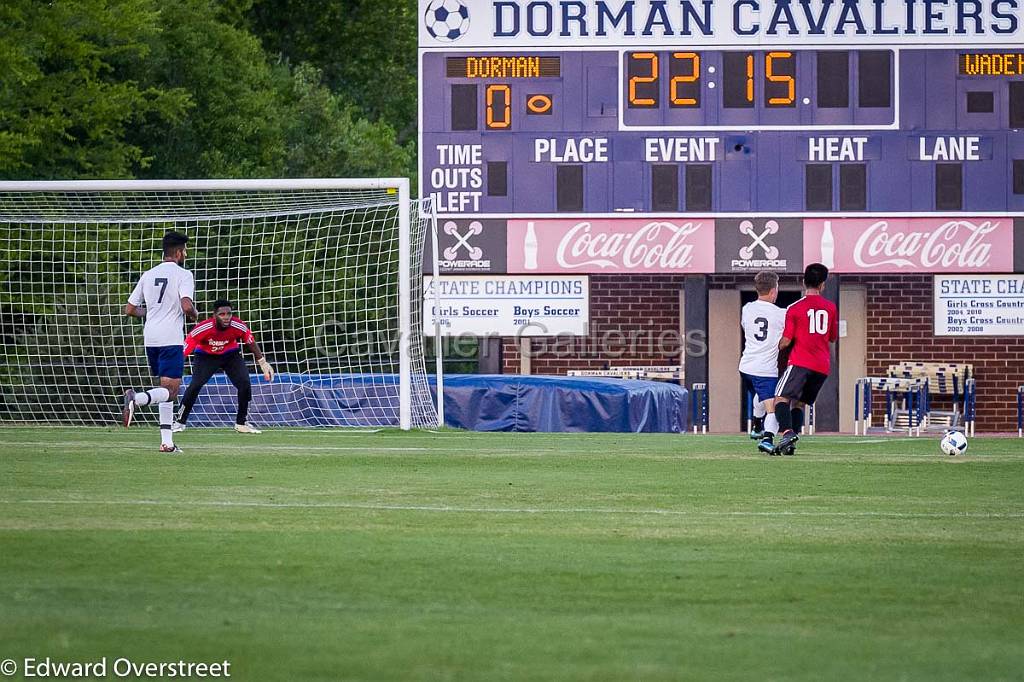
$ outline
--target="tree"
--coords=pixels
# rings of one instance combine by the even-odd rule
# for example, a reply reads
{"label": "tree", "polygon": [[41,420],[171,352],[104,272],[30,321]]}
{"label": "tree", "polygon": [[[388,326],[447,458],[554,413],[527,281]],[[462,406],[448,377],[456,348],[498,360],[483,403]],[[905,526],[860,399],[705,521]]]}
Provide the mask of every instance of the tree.
{"label": "tree", "polygon": [[151,55],[144,67],[153,83],[165,83],[187,91],[193,105],[188,115],[169,126],[143,125],[133,132],[133,139],[150,150],[154,159],[145,176],[157,178],[214,177],[264,177],[276,175],[284,156],[283,121],[285,117],[279,92],[284,74],[274,74],[257,39],[244,31],[219,20],[216,4],[209,0],[181,0],[165,4],[160,16],[160,31],[151,37]]}
{"label": "tree", "polygon": [[0,5],[0,153],[0,176],[6,179],[99,178],[131,177],[151,161],[144,145],[126,139],[126,130],[142,122],[159,127],[182,119],[190,101],[185,91],[167,84],[144,84],[125,76],[139,60],[145,60],[158,30],[159,17],[154,0],[80,0],[46,3],[35,0],[5,0]]}
{"label": "tree", "polygon": [[266,49],[292,63],[309,62],[322,70],[324,83],[334,92],[355,104],[373,121],[383,120],[397,131],[400,145],[412,142],[415,136],[417,116],[417,6],[415,0],[259,0],[235,0],[235,15],[241,13],[240,3],[251,2],[252,8],[245,13],[255,34],[262,40]]}
{"label": "tree", "polygon": [[410,148],[396,145],[394,131],[384,122],[373,123],[358,116],[353,107],[345,103],[322,84],[320,71],[309,65],[303,65],[293,71],[289,89],[288,116],[285,126],[286,154],[283,176],[292,177],[306,176],[311,177],[344,176],[348,177],[405,176],[414,165],[414,160]]}
{"label": "tree", "polygon": [[[320,70],[296,60],[272,59],[244,24],[252,0],[177,0],[163,4],[155,0],[63,0],[45,3],[34,0],[7,0],[0,4],[0,161],[0,177],[14,179],[159,178],[349,176],[414,175],[413,145],[399,145],[393,127],[361,110],[342,92],[331,92]],[[354,53],[363,49],[362,41],[348,46]]]}
{"label": "tree", "polygon": [[140,138],[149,140],[155,161],[146,173],[154,177],[343,177],[405,175],[414,167],[410,151],[395,144],[395,132],[385,123],[372,123],[358,116],[357,111],[322,85],[320,72],[312,66],[270,62],[257,39],[243,29],[222,21],[225,8],[208,0],[187,0],[167,7],[161,17],[163,28],[154,47],[150,68],[157,82],[172,83],[188,90],[194,105],[188,117],[161,131],[152,126],[140,131]]}

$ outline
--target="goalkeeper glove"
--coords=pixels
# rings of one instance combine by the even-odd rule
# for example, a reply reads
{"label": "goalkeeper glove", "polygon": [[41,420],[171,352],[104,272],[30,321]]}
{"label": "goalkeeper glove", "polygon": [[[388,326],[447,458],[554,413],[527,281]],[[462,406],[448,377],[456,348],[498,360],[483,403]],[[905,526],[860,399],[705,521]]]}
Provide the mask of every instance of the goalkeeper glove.
{"label": "goalkeeper glove", "polygon": [[273,380],[274,374],[274,369],[267,360],[263,357],[258,360],[257,362],[259,366],[263,373],[264,379],[269,382]]}

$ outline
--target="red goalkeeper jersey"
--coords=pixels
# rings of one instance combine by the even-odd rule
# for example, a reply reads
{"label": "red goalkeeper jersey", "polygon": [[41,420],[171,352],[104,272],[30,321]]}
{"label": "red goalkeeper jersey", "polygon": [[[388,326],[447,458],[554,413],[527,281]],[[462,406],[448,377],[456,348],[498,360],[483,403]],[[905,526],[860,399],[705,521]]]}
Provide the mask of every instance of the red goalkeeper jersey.
{"label": "red goalkeeper jersey", "polygon": [[239,350],[242,344],[251,344],[254,340],[252,333],[244,322],[237,317],[232,317],[230,324],[227,329],[222,329],[217,325],[216,318],[210,318],[198,323],[187,337],[184,352],[186,356],[195,351],[206,354],[221,355]]}
{"label": "red goalkeeper jersey", "polygon": [[792,340],[789,364],[809,369],[827,375],[830,370],[830,343],[838,339],[838,310],[833,302],[820,295],[811,295],[802,298],[787,308],[783,336]]}

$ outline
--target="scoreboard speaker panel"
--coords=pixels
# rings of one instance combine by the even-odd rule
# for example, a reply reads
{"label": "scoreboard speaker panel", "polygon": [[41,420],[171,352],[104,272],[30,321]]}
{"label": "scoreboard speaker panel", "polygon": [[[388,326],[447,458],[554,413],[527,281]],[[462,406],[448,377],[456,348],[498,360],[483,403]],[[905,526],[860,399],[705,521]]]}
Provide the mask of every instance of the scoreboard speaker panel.
{"label": "scoreboard speaker panel", "polygon": [[898,134],[889,134],[881,138],[879,159],[869,162],[867,172],[868,194],[870,198],[868,206],[869,210],[877,206],[885,206],[887,211],[910,211],[915,209],[912,203],[913,168],[923,169],[927,167],[926,163],[908,161],[908,142],[906,136]]}
{"label": "scoreboard speaker panel", "polygon": [[992,206],[1006,206],[1009,193],[1012,189],[1012,179],[1007,171],[1010,166],[1007,162],[1005,145],[993,145],[989,151],[991,156],[982,162],[966,162],[962,164],[963,206],[966,211],[983,211]]}
{"label": "scoreboard speaker panel", "polygon": [[1005,83],[962,79],[956,82],[956,128],[962,131],[985,130],[997,130],[1006,128],[1007,106],[1004,95]]}
{"label": "scoreboard speaker panel", "polygon": [[614,65],[591,64],[585,67],[586,81],[586,129],[595,131],[612,130],[617,129],[618,104],[617,81],[617,71]]}
{"label": "scoreboard speaker panel", "polygon": [[1004,167],[1004,173],[1010,180],[1010,186],[1007,191],[1008,197],[1008,206],[1010,210],[1019,211],[1024,211],[1024,135],[1017,135],[1011,137],[1006,147],[1006,159]]}
{"label": "scoreboard speaker panel", "polygon": [[[787,138],[792,139],[791,136],[785,136],[775,132],[767,132],[759,136],[757,144],[759,152],[754,156],[756,192],[764,211],[775,211],[788,210],[783,208],[785,174],[781,162],[781,158],[796,159],[795,147],[790,144],[786,144]],[[788,156],[782,156],[788,151]],[[798,207],[791,210],[799,210]]]}
{"label": "scoreboard speaker panel", "polygon": [[907,108],[913,111],[921,111],[925,122],[919,127],[928,130],[947,130],[956,128],[957,96],[957,82],[955,76],[957,67],[956,52],[938,49],[936,51],[913,51],[914,62],[924,62],[925,68],[918,71],[907,70],[906,73],[924,73],[925,97],[919,100],[906,100]]}
{"label": "scoreboard speaker panel", "polygon": [[[777,176],[778,190],[778,211],[803,211],[803,174],[798,169],[798,165],[794,160],[799,158],[799,148],[806,145],[804,138],[780,133],[776,135],[778,142],[778,153],[771,166],[766,167],[760,164],[766,161],[765,156],[759,155],[759,178],[772,172]],[[767,192],[758,187],[758,196],[761,201],[768,201]]]}
{"label": "scoreboard speaker panel", "polygon": [[754,165],[749,159],[737,160],[727,159],[713,168],[714,184],[718,195],[717,201],[713,201],[713,209],[727,212],[734,211],[747,211],[752,210],[756,191],[753,177]]}
{"label": "scoreboard speaker panel", "polygon": [[613,193],[612,178],[612,164],[583,164],[585,194],[588,198],[586,205],[595,207],[586,209],[596,212],[609,212],[613,209],[612,202]]}
{"label": "scoreboard speaker panel", "polygon": [[533,136],[525,137],[513,136],[512,145],[513,166],[509,170],[510,190],[516,198],[516,211],[538,213],[554,212],[556,203],[555,188],[555,163],[536,163],[532,161],[534,152]]}
{"label": "scoreboard speaker panel", "polygon": [[[657,209],[651,208],[653,196],[651,188],[651,175],[658,175],[657,166],[638,161],[627,161],[613,165],[611,182],[613,196],[612,203],[612,210],[630,210],[638,212]],[[678,166],[670,166],[675,169],[678,177]],[[662,176],[666,173],[661,171]]]}

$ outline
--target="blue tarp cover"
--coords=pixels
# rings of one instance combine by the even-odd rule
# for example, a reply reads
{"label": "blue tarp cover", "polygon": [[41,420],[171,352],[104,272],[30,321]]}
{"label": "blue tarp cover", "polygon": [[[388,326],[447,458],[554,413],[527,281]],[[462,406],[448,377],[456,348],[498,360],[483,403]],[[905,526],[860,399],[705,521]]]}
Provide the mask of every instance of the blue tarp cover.
{"label": "blue tarp cover", "polygon": [[[688,390],[674,383],[599,378],[505,375],[448,375],[444,377],[446,425],[453,427],[481,431],[607,432],[683,432],[689,427]],[[250,422],[266,426],[396,426],[398,422],[397,401],[390,397],[396,393],[398,375],[320,375],[278,374],[270,385],[258,375],[252,375],[253,397],[249,413]],[[217,375],[204,387],[189,419],[189,426],[227,426],[233,423],[236,405],[235,390],[222,373]]]}
{"label": "blue tarp cover", "polygon": [[603,432],[681,432],[688,428],[688,391],[679,385],[659,382],[581,377],[501,375],[445,375],[445,415],[447,425],[482,431]]}

